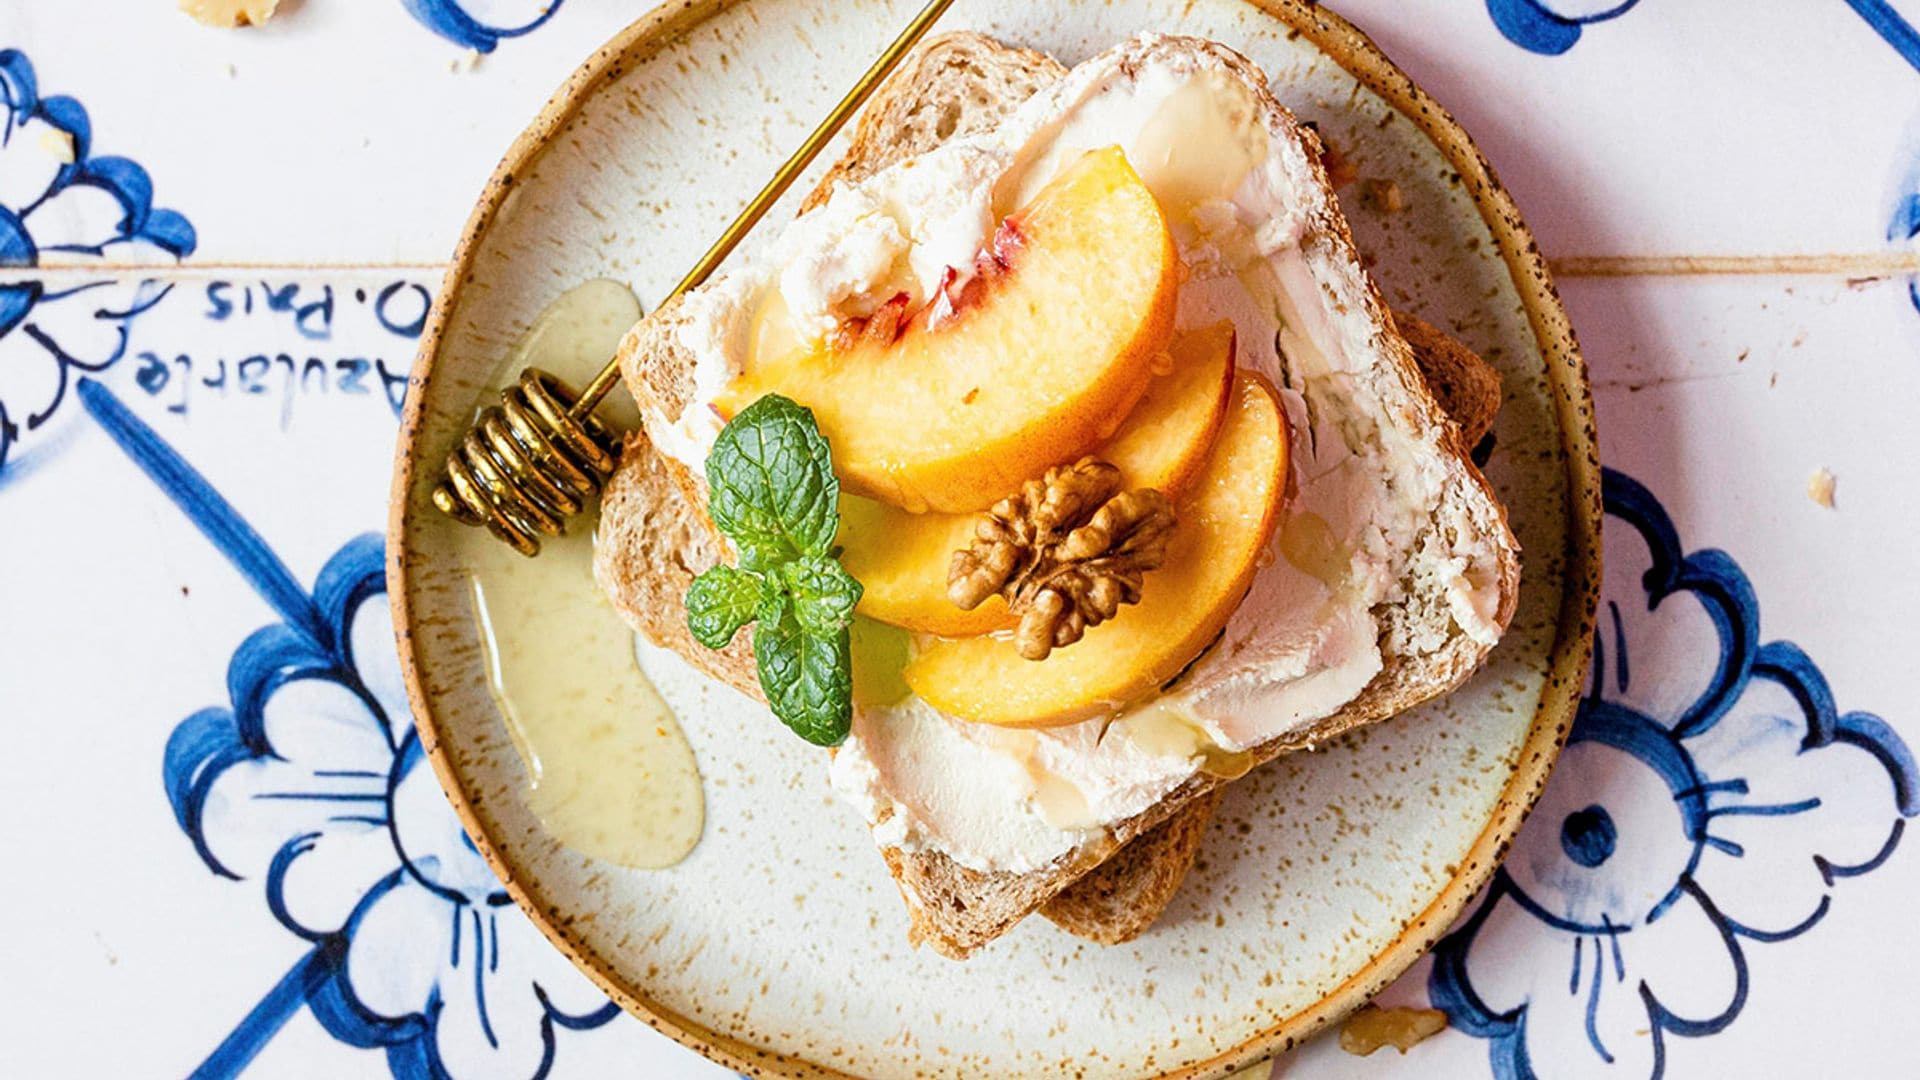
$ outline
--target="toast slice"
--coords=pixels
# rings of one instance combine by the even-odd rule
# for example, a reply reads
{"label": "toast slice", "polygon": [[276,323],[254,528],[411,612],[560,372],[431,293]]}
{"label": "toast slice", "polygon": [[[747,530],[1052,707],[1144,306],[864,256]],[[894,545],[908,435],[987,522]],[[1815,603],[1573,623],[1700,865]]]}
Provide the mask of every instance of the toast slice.
{"label": "toast slice", "polygon": [[[991,127],[1038,90],[1064,76],[1067,69],[1050,56],[962,30],[930,40],[875,92],[854,132],[849,149],[802,204],[802,213],[825,202],[835,183],[853,184],[900,160],[923,154],[952,139]],[[1040,912],[1065,930],[1104,945],[1135,939],[1157,920],[1191,867],[1218,802],[1218,794],[1208,794],[1133,841],[1050,900]],[[1417,316],[1395,312],[1395,322],[1412,347],[1423,377],[1447,414],[1461,427],[1463,445],[1475,447],[1492,428],[1502,398],[1498,374],[1472,351]]]}
{"label": "toast slice", "polygon": [[[969,870],[936,852],[883,851],[908,903],[916,935],[947,955],[964,955],[1061,893],[1091,867],[1108,864],[1051,912],[1068,928],[1099,940],[1122,940],[1143,928],[1167,901],[1190,862],[1219,781],[1199,777],[1058,865],[1027,875]],[[629,620],[656,642],[674,648],[711,674],[756,694],[750,651],[743,641],[719,654],[694,646],[687,632],[680,598],[693,575],[719,558],[720,550],[699,509],[697,479],[636,437],[606,499],[597,566],[602,579]],[[1063,69],[1042,57],[967,34],[937,39],[899,72],[870,108],[834,178],[853,181],[939,141],[989,125],[1042,83],[1058,78]],[[1419,431],[1447,474],[1446,504],[1434,511],[1487,534],[1502,548],[1499,622],[1511,617],[1518,567],[1502,512],[1464,454],[1462,433],[1440,413],[1403,342],[1389,331],[1377,335],[1384,377],[1378,389],[1389,408]],[[1351,704],[1309,728],[1257,749],[1261,760],[1393,713],[1449,689],[1473,670],[1487,651],[1484,644],[1441,629],[1439,648],[1387,657],[1387,667]],[[1205,53],[1254,87],[1270,115],[1270,127],[1320,180],[1321,205],[1311,208],[1313,227],[1342,258],[1335,268],[1365,303],[1377,327],[1391,328],[1378,294],[1366,280],[1318,166],[1318,141],[1272,101],[1257,70],[1233,53],[1205,42],[1136,42],[1132,48],[1179,48]],[[656,411],[672,417],[691,395],[689,361],[675,340],[676,305],[668,305],[637,329],[623,348],[623,364],[637,394]],[[1440,385],[1495,390],[1490,405],[1484,392],[1465,412],[1497,408],[1497,381],[1464,350],[1426,349]],[[1435,617],[1429,598],[1396,615],[1408,623]],[[1139,845],[1116,860],[1107,857],[1137,837]]]}

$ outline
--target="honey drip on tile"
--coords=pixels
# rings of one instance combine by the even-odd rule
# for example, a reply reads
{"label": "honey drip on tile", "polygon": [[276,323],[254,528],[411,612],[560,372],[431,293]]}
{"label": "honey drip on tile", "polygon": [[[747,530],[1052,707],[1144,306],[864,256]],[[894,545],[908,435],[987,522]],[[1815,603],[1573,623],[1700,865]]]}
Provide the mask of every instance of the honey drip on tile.
{"label": "honey drip on tile", "polygon": [[[636,664],[630,631],[606,599],[591,570],[598,508],[571,522],[566,536],[545,541],[537,558],[524,558],[479,529],[459,528],[458,552],[468,574],[493,694],[530,779],[529,807],[550,834],[574,851],[630,868],[665,868],[680,862],[699,841],[704,825],[704,795],[696,760],[675,716]],[[641,315],[639,303],[623,284],[594,279],[566,292],[544,311],[489,382],[487,398],[529,365],[541,366],[577,388],[590,379]],[[628,429],[638,424],[632,405],[622,399],[616,407],[601,406],[608,421]]]}

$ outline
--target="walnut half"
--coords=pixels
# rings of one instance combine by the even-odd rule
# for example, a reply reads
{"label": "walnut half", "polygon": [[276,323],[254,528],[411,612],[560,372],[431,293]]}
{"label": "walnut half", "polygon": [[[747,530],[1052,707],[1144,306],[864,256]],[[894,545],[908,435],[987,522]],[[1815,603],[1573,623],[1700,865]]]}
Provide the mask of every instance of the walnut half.
{"label": "walnut half", "polygon": [[1161,492],[1146,488],[1122,492],[1120,470],[1088,456],[1070,466],[1055,467],[990,508],[977,524],[973,544],[955,553],[950,563],[948,597],[962,609],[973,609],[992,595],[1001,595],[1020,620],[1015,640],[1023,658],[1043,661],[1053,649],[1079,641],[1087,628],[1114,617],[1121,605],[1139,602],[1143,574],[1161,565],[1175,521],[1172,504]]}

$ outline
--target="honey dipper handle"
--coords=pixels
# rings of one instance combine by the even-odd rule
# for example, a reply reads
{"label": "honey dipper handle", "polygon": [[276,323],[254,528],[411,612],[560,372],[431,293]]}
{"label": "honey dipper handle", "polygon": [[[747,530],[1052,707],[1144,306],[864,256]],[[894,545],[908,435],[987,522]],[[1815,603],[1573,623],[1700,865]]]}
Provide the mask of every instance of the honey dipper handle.
{"label": "honey dipper handle", "polygon": [[[708,250],[667,296],[667,301],[704,281],[721,263],[808,166],[907,53],[950,6],[954,0],[930,0],[893,41],[728,226]],[[619,380],[618,362],[607,364],[586,388],[568,414],[578,419],[591,411]]]}

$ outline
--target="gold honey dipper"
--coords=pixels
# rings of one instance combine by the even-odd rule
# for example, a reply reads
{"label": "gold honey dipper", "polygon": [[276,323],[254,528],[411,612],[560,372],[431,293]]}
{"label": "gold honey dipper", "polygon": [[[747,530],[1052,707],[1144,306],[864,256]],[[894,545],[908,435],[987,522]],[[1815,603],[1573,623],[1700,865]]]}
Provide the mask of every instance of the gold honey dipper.
{"label": "gold honey dipper", "polygon": [[[525,556],[537,555],[540,535],[561,536],[567,519],[579,513],[610,477],[619,459],[619,433],[592,416],[594,408],[619,381],[618,358],[609,361],[579,395],[549,372],[530,367],[502,395],[502,404],[486,410],[447,460],[445,479],[432,491],[432,502],[443,512],[468,525],[481,525]],[[667,296],[666,301],[701,283],[718,267],[954,0],[930,0],[778,170]]]}

